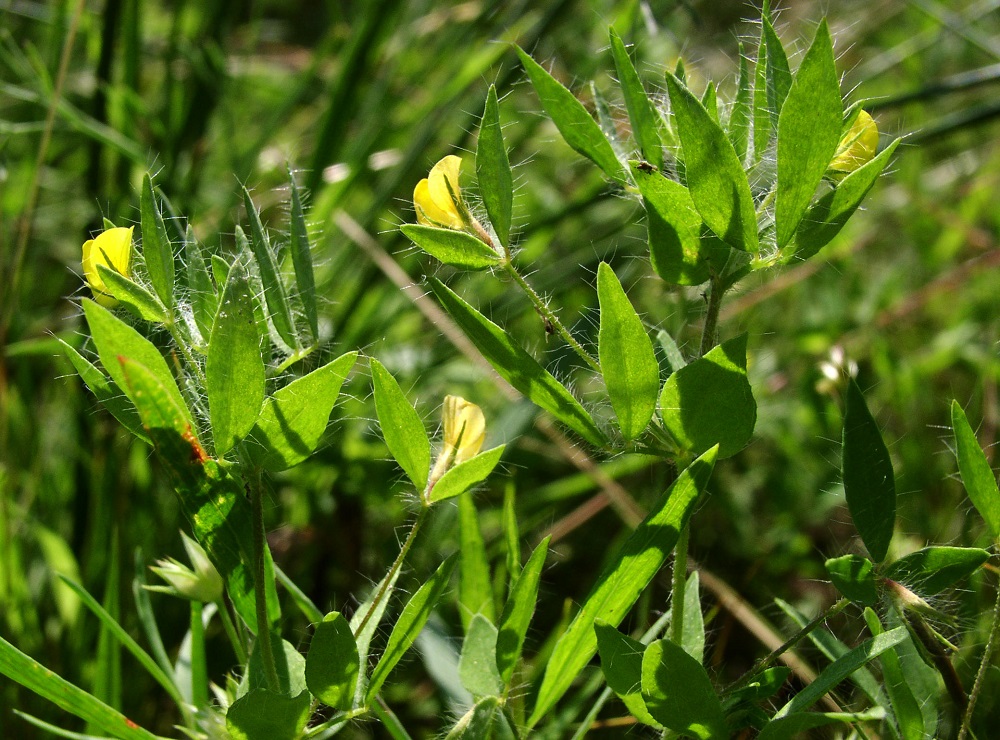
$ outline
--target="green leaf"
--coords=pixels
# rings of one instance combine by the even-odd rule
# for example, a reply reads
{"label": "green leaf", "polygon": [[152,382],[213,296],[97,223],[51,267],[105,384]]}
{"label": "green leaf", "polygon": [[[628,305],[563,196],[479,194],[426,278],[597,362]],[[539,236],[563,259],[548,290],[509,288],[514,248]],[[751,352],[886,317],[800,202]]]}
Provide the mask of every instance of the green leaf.
{"label": "green leaf", "polygon": [[152,444],[145,432],[134,405],[127,399],[122,390],[99,369],[70,345],[59,339],[64,352],[86,385],[102,405],[129,431],[147,444]]}
{"label": "green leaf", "polygon": [[[368,599],[360,605],[350,620],[350,626],[356,640],[361,665],[368,666],[368,656],[371,641],[378,629],[393,592],[401,570],[397,569],[387,574],[379,583],[374,586]],[[362,706],[365,701],[365,695],[367,687],[367,670],[359,672],[358,682],[354,697],[354,707]],[[382,596],[378,604],[374,603],[375,597],[382,592]]]}
{"label": "green leaf", "polygon": [[296,279],[298,293],[310,330],[313,341],[318,341],[319,335],[314,273],[307,227],[300,193],[292,170],[288,168],[288,173],[291,195],[290,232],[290,248]]}
{"label": "green leaf", "polygon": [[751,77],[749,71],[747,59],[741,42],[739,46],[740,67],[737,94],[731,110],[727,124],[727,134],[740,162],[745,161],[747,153],[752,112],[752,100]]}
{"label": "green leaf", "polygon": [[338,612],[331,612],[317,625],[306,656],[305,677],[310,692],[325,704],[339,710],[346,711],[352,709],[360,667],[360,660],[355,639],[347,620]]}
{"label": "green leaf", "polygon": [[886,571],[886,577],[902,583],[923,596],[935,595],[975,572],[991,556],[987,550],[976,548],[937,546],[931,546],[912,553],[894,562]]}
{"label": "green leaf", "polygon": [[600,307],[599,352],[601,366],[611,403],[617,416],[622,433],[626,441],[634,440],[646,429],[655,411],[659,387],[659,368],[649,336],[613,270],[607,263],[603,262],[598,267],[597,287]]}
{"label": "green leaf", "polygon": [[[212,254],[210,262],[211,262],[212,276],[217,286],[224,287],[228,281],[228,277],[232,267],[230,263],[217,254]],[[238,224],[236,230],[237,243],[245,242],[246,238]],[[214,312],[212,318],[214,323]]]}
{"label": "green leaf", "polygon": [[437,602],[447,587],[455,564],[454,554],[444,561],[426,583],[421,586],[407,603],[392,630],[385,651],[372,672],[366,695],[366,704],[374,701],[389,674],[413,643],[425,624]]}
{"label": "green leaf", "polygon": [[492,248],[475,236],[465,232],[417,224],[404,224],[400,230],[419,247],[444,264],[467,270],[481,270],[496,266],[502,262],[501,256]]}
{"label": "green leaf", "polygon": [[575,150],[595,163],[609,178],[623,185],[626,180],[624,170],[611,145],[602,133],[600,128],[579,100],[520,48],[515,48],[547,115],[552,119],[565,141]]}
{"label": "green leaf", "polygon": [[[898,728],[903,740],[922,740],[925,736],[923,718],[920,706],[912,691],[895,648],[884,652],[880,657],[884,679],[883,684],[890,699]],[[864,614],[866,622],[873,637],[881,634],[884,630],[877,614],[870,608],[866,608]]]}
{"label": "green leaf", "polygon": [[445,309],[502,377],[533,402],[592,444],[599,447],[606,442],[590,416],[568,390],[543,368],[501,328],[486,318],[441,282],[432,278],[428,284]]}
{"label": "green leaf", "polygon": [[517,520],[515,494],[515,483],[508,478],[504,493],[502,516],[502,525],[507,569],[511,590],[522,572],[519,528]]}
{"label": "green leaf", "polygon": [[491,736],[495,716],[499,708],[499,703],[497,697],[486,697],[477,703],[466,712],[445,736],[445,740],[488,740]]}
{"label": "green leaf", "polygon": [[269,316],[280,338],[291,348],[298,348],[298,339],[296,335],[287,296],[277,268],[270,244],[248,190],[244,186],[243,193],[245,206],[251,227],[249,244],[254,255],[260,276]]}
{"label": "green leaf", "polygon": [[498,623],[499,633],[496,644],[496,660],[503,682],[509,684],[513,676],[536,604],[539,584],[551,537],[545,537],[532,553],[513,586]]}
{"label": "green leaf", "polygon": [[849,175],[832,190],[824,195],[815,202],[803,218],[795,235],[793,258],[803,260],[814,255],[837,235],[868,193],[888,163],[893,153],[901,140],[896,139],[872,160]]}
{"label": "green leaf", "polygon": [[638,144],[643,158],[654,165],[658,170],[663,168],[664,161],[661,141],[659,133],[659,117],[652,105],[644,89],[634,66],[622,41],[612,27],[610,31],[611,49],[619,83],[621,87],[632,128],[632,132]]}
{"label": "green leaf", "polygon": [[140,208],[143,256],[148,274],[155,290],[163,304],[169,311],[173,306],[173,297],[175,273],[174,257],[171,244],[167,234],[161,212],[157,206],[149,175],[144,175],[140,199]]}
{"label": "green leaf", "polygon": [[664,385],[660,400],[661,415],[664,425],[682,448],[698,455],[715,444],[719,444],[719,458],[727,458],[744,448],[751,438],[756,420],[756,405],[746,373],[746,349],[747,335],[743,334],[716,347],[705,355],[671,374]]}
{"label": "green leaf", "polygon": [[[208,458],[181,410],[155,374],[134,360],[123,359],[122,364],[126,385],[137,400],[137,407],[144,426],[173,480],[175,492],[198,540],[226,582],[228,593],[238,613],[256,634],[257,626],[253,581],[252,522],[250,507],[242,483],[214,460]],[[272,625],[281,617],[274,582],[273,565],[269,550],[265,548],[265,583],[268,617]]]}
{"label": "green leaf", "polygon": [[601,664],[601,668],[608,686],[623,702],[628,710],[642,723],[659,728],[664,727],[649,713],[642,695],[641,687],[643,654],[646,648],[643,643],[621,633],[610,625],[599,620],[594,624]]}
{"label": "green leaf", "polygon": [[157,740],[156,736],[142,728],[122,714],[73,684],[60,677],[0,637],[0,673],[68,712],[99,728],[110,736],[124,740]]}
{"label": "green leaf", "polygon": [[788,60],[782,44],[773,27],[769,18],[762,17],[762,39],[767,51],[765,68],[767,109],[770,117],[771,129],[778,129],[780,115],[793,82]]}
{"label": "green leaf", "polygon": [[674,76],[668,75],[666,79],[674,116],[683,151],[687,183],[693,202],[705,223],[715,234],[735,248],[753,253],[758,251],[757,221],[754,204],[745,172],[733,146],[720,126],[691,92]]}
{"label": "green leaf", "polygon": [[263,448],[254,460],[268,471],[279,471],[293,467],[309,457],[316,449],[328,424],[330,415],[338,399],[342,385],[357,360],[357,351],[347,353],[304,376],[298,378],[276,392],[266,400],[249,438]]}
{"label": "green leaf", "polygon": [[489,564],[480,526],[478,513],[471,494],[463,494],[458,499],[460,554],[458,597],[459,610],[463,628],[467,634],[472,618],[477,614],[482,614],[492,621],[495,619],[494,599]]}
{"label": "green leaf", "polygon": [[497,667],[496,659],[498,630],[489,619],[482,614],[476,614],[472,618],[463,643],[458,669],[462,685],[475,697],[498,696],[502,693],[504,685]]}
{"label": "green leaf", "polygon": [[895,525],[896,495],[893,469],[889,455],[876,423],[855,380],[851,379],[847,391],[843,436],[842,471],[848,509],[859,533],[874,561],[881,562],[886,556]]}
{"label": "green leaf", "polygon": [[264,362],[261,353],[261,339],[254,316],[254,297],[247,276],[241,267],[230,273],[214,323],[209,347],[206,371],[206,386],[215,448],[218,455],[224,455],[253,428],[260,414],[264,399],[266,374]]}
{"label": "green leaf", "polygon": [[813,42],[802,61],[781,112],[778,124],[777,163],[777,190],[775,217],[777,246],[779,250],[791,241],[837,149],[840,139],[843,116],[843,108],[832,42],[827,24],[822,20]]}
{"label": "green leaf", "polygon": [[108,292],[138,318],[155,323],[165,323],[167,318],[166,312],[158,299],[145,288],[126,277],[102,264],[97,264],[97,270],[106,287]]}
{"label": "green leaf", "polygon": [[203,344],[207,345],[218,306],[218,297],[209,274],[205,259],[204,251],[197,241],[189,225],[184,243],[184,261],[187,284],[193,317],[203,340]]}
{"label": "green leaf", "polygon": [[568,689],[577,675],[587,664],[597,649],[597,640],[593,626],[598,618],[612,626],[617,626],[658,571],[676,544],[680,532],[686,524],[713,470],[719,449],[713,448],[691,463],[656,504],[647,516],[626,541],[611,557],[579,612],[559,639],[548,662],[536,704],[527,725],[532,726],[545,716]]}
{"label": "green leaf", "polygon": [[155,376],[172,403],[181,411],[185,420],[193,427],[193,421],[174,379],[165,361],[157,348],[134,329],[121,321],[109,311],[89,299],[82,299],[82,305],[92,337],[105,370],[117,386],[123,390],[135,404],[137,400],[125,381],[125,376],[118,357],[126,357],[142,365]]}
{"label": "green leaf", "polygon": [[[306,676],[306,659],[295,646],[272,631],[271,636],[272,645],[277,646],[274,657],[278,686],[273,689],[284,696],[296,696],[307,689]],[[241,681],[237,688],[236,697],[241,697],[254,689],[269,688],[260,639],[255,640]]]}
{"label": "green leaf", "polygon": [[995,476],[963,409],[957,401],[953,401],[951,406],[952,420],[956,443],[958,463],[961,478],[971,501],[984,520],[993,539],[1000,537],[1000,490]]}
{"label": "green leaf", "polygon": [[680,646],[699,663],[703,663],[704,656],[705,628],[700,598],[700,579],[697,571],[693,571],[688,577],[684,594],[683,626]]}
{"label": "green leaf", "polygon": [[480,193],[490,221],[501,244],[508,247],[512,217],[513,185],[512,175],[499,117],[499,107],[495,88],[492,84],[489,89],[480,128],[476,154],[476,170]]}
{"label": "green leaf", "polygon": [[493,471],[502,456],[506,445],[500,445],[468,459],[449,469],[431,489],[428,500],[432,503],[454,497],[467,491],[474,486],[483,482]]}
{"label": "green leaf", "polygon": [[300,736],[310,716],[311,699],[309,693],[305,691],[293,697],[273,692],[263,688],[259,688],[251,691],[234,702],[229,708],[226,715],[226,727],[234,740],[275,740],[279,738],[296,738]]}
{"label": "green leaf", "polygon": [[760,162],[769,144],[772,130],[770,113],[767,106],[767,49],[762,23],[754,72],[754,84],[752,93],[753,111],[753,136],[754,152],[753,161],[755,165]]}
{"label": "green leaf", "polygon": [[878,600],[874,570],[874,566],[870,560],[859,555],[849,554],[836,558],[827,560],[825,566],[833,584],[841,593],[852,601],[867,606],[874,606]]}
{"label": "green leaf", "polygon": [[831,664],[810,684],[800,692],[774,715],[775,720],[804,711],[847,677],[883,653],[906,639],[907,633],[905,627],[899,627],[867,640]]}
{"label": "green leaf", "polygon": [[863,722],[879,721],[885,718],[885,711],[879,707],[866,712],[854,713],[820,713],[806,712],[793,714],[770,722],[764,727],[758,736],[758,740],[791,740],[810,730],[835,724],[852,724]]}
{"label": "green leaf", "polygon": [[386,445],[394,458],[408,475],[418,492],[422,493],[427,486],[430,462],[430,443],[422,421],[414,408],[406,398],[395,379],[377,360],[371,358],[370,362],[376,410]]}
{"label": "green leaf", "polygon": [[673,643],[667,638],[651,643],[644,651],[641,664],[641,679],[642,695],[649,713],[664,726],[677,732],[708,740],[727,736],[725,717],[721,702],[704,668],[680,646]]}
{"label": "green leaf", "polygon": [[643,203],[647,218],[648,242],[653,269],[667,283],[682,285],[700,285],[710,277],[709,265],[702,251],[702,235],[703,223],[687,188],[655,171],[651,172],[644,170],[636,163],[630,163],[634,179],[643,197]]}
{"label": "green leaf", "polygon": [[755,676],[751,683],[733,692],[730,696],[730,701],[740,701],[757,702],[774,696],[783,686],[791,672],[790,668],[783,666],[778,666],[761,672]]}

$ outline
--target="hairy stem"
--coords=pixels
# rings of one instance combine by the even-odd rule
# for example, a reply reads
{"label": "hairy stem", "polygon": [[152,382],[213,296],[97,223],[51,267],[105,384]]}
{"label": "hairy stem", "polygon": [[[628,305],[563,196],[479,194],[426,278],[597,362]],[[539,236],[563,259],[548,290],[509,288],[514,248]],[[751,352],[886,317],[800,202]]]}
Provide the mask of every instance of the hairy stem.
{"label": "hairy stem", "polygon": [[272,645],[267,611],[265,577],[265,549],[266,545],[263,518],[263,496],[259,470],[255,470],[251,494],[252,502],[254,570],[254,583],[257,629],[257,637],[264,666],[265,675],[269,689],[276,692],[280,691]]}
{"label": "hairy stem", "polygon": [[554,312],[520,274],[513,265],[508,254],[504,266],[508,273],[526,294],[532,302],[536,310],[547,323],[547,328],[551,327],[592,369],[599,373],[602,371],[598,360],[588,353],[566,328]]}
{"label": "hairy stem", "polygon": [[684,631],[684,615],[687,569],[687,557],[690,533],[689,526],[684,526],[679,534],[675,549],[672,578],[670,639],[674,644],[681,645]]}
{"label": "hairy stem", "polygon": [[997,590],[997,598],[995,602],[991,628],[988,639],[980,665],[976,675],[974,683],[963,718],[958,740],[963,740],[970,731],[971,723],[974,709],[981,691],[984,678],[991,661],[997,636],[1000,631],[1000,586]]}
{"label": "hairy stem", "polygon": [[423,524],[426,520],[430,507],[425,504],[420,510],[401,548],[399,553],[390,568],[364,617],[354,632],[356,636],[362,633],[367,624],[384,598],[396,574],[402,566],[406,556]]}

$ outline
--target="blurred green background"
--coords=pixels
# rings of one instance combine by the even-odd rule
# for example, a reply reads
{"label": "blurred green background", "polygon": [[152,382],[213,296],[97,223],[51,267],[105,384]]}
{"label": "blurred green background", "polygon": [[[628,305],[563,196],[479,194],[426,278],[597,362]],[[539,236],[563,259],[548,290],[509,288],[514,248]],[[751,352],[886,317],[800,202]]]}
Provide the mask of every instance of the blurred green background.
{"label": "blurred green background", "polygon": [[[14,0],[0,8],[0,568],[0,635],[88,690],[97,684],[98,624],[53,574],[70,573],[101,599],[108,592],[125,626],[136,629],[131,580],[153,558],[181,555],[179,510],[150,453],[96,404],[60,353],[54,336],[80,344],[80,246],[106,217],[121,226],[138,222],[138,186],[147,171],[207,246],[226,251],[241,217],[237,183],[247,182],[272,229],[286,228],[286,163],[297,170],[310,195],[324,333],[339,352],[360,348],[388,366],[432,425],[444,394],[460,394],[484,407],[493,442],[509,442],[504,468],[477,498],[488,549],[500,557],[500,513],[505,487],[511,487],[526,548],[554,529],[557,534],[527,652],[538,656],[569,600],[585,596],[609,544],[629,532],[624,519],[568,458],[573,453],[536,426],[532,406],[509,402],[427,306],[420,277],[435,273],[509,329],[563,378],[574,375],[574,360],[552,340],[523,294],[491,275],[457,275],[415,251],[395,227],[412,219],[411,188],[441,156],[471,149],[488,84],[496,84],[517,184],[515,215],[521,264],[583,339],[596,337],[595,268],[610,260],[647,322],[693,350],[704,305],[699,292],[650,281],[641,209],[612,193],[595,168],[567,148],[541,110],[508,44],[517,42],[587,100],[589,80],[619,105],[606,39],[609,24],[625,39],[652,90],[683,56],[693,88],[710,78],[734,90],[740,40],[753,52],[757,8],[738,1],[311,2]],[[750,332],[750,374],[761,413],[751,447],[719,468],[692,531],[692,557],[723,585],[703,589],[711,636],[706,661],[722,679],[734,677],[762,651],[742,620],[719,603],[726,584],[779,628],[786,626],[771,599],[778,595],[809,613],[833,599],[822,561],[857,547],[839,480],[840,397],[830,367],[853,364],[893,456],[900,495],[899,552],[932,543],[987,544],[956,475],[948,425],[950,399],[963,403],[992,460],[999,422],[1000,150],[1000,4],[997,0],[776,2],[780,33],[801,51],[824,10],[829,13],[845,89],[868,105],[885,135],[907,135],[893,167],[846,230],[814,261],[746,280],[723,306],[722,337]],[[322,608],[350,611],[392,560],[411,501],[400,474],[373,428],[368,378],[356,372],[319,453],[310,462],[273,481],[267,516],[275,559]],[[455,653],[456,620],[446,613],[399,672],[385,698],[416,735],[435,733],[452,705],[424,664]],[[942,604],[958,617],[966,650],[956,660],[971,682],[973,649],[984,642],[992,575],[982,574]],[[130,718],[167,735],[174,719],[146,675],[125,656],[120,701]],[[0,682],[0,737],[36,737],[14,708],[78,730],[76,721],[3,678]],[[600,462],[641,507],[663,490],[670,472],[635,456]],[[430,547],[416,553],[411,568],[421,575],[456,547],[454,510],[443,506]],[[185,604],[152,595],[168,650],[175,650],[187,627]],[[652,587],[627,628],[666,608],[667,578]],[[213,679],[220,682],[233,662],[223,639],[213,632]],[[1000,715],[1000,694],[987,690],[979,706],[983,717]],[[290,621],[285,637],[302,643],[307,625]],[[575,378],[585,400],[588,378]]]}

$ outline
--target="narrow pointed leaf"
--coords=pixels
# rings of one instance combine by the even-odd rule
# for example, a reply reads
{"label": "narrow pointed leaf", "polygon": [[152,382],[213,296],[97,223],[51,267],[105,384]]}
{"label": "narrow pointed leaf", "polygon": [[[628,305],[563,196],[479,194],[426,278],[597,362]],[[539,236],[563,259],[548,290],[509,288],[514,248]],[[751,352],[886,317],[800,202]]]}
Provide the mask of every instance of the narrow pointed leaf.
{"label": "narrow pointed leaf", "polygon": [[476,156],[476,169],[479,188],[488,216],[501,245],[509,246],[510,231],[512,218],[513,184],[511,169],[500,123],[498,102],[495,87],[490,85],[479,133]]}
{"label": "narrow pointed leaf", "polygon": [[104,265],[98,264],[97,270],[109,293],[113,296],[132,313],[140,319],[154,323],[162,323],[166,321],[167,315],[162,305],[154,295],[142,286],[114,270],[110,269]]}
{"label": "narrow pointed leaf", "polygon": [[713,448],[691,463],[662,497],[643,521],[610,560],[576,616],[559,639],[548,662],[536,704],[528,722],[531,727],[549,713],[597,651],[597,640],[593,627],[597,618],[616,628],[649,582],[657,573],[676,544],[680,531],[686,524],[697,500],[707,484],[717,457],[718,448]]}
{"label": "narrow pointed leaf", "polygon": [[184,257],[187,283],[193,316],[204,343],[208,343],[214,318],[217,312],[219,296],[214,287],[206,264],[205,255],[189,226],[185,244],[185,253]]}
{"label": "narrow pointed leaf", "polygon": [[739,46],[740,66],[738,82],[737,95],[731,110],[726,128],[727,134],[740,161],[744,162],[747,154],[752,113],[752,90],[751,79],[747,59],[741,42]]}
{"label": "narrow pointed leaf", "polygon": [[148,174],[144,176],[140,198],[141,229],[142,235],[142,249],[147,271],[154,288],[161,301],[170,310],[173,305],[173,299],[175,272],[174,258],[171,243],[166,231],[162,215],[157,205],[150,178]]}
{"label": "narrow pointed leaf", "polygon": [[893,469],[889,454],[878,428],[855,381],[851,378],[847,391],[843,436],[842,470],[847,504],[856,528],[875,562],[881,562],[886,556],[895,525],[896,495]]}
{"label": "narrow pointed leaf", "polygon": [[663,168],[664,162],[662,144],[659,133],[659,124],[658,115],[654,109],[645,91],[635,68],[621,39],[612,27],[610,31],[611,49],[618,80],[621,86],[632,129],[632,133],[638,144],[643,158],[652,164],[659,170]]}
{"label": "narrow pointed leaf", "polygon": [[615,628],[599,620],[595,626],[602,671],[609,688],[622,700],[628,710],[642,723],[659,728],[664,727],[649,712],[642,694],[642,668],[643,656],[646,646],[641,642],[621,633]]}
{"label": "narrow pointed leaf", "polygon": [[261,338],[254,315],[254,297],[248,279],[241,267],[232,271],[223,293],[212,331],[206,368],[206,383],[215,449],[218,455],[224,455],[250,432],[259,417],[264,399],[266,372],[261,352]]}
{"label": "narrow pointed leaf", "polygon": [[793,257],[798,260],[803,260],[813,255],[834,238],[840,231],[871,189],[883,171],[901,140],[896,139],[872,160],[842,180],[835,189],[825,194],[813,204],[802,219],[795,235]]}
{"label": "narrow pointed leaf", "polygon": [[129,431],[147,444],[151,444],[150,439],[143,428],[137,412],[122,390],[99,369],[69,344],[59,340],[65,353],[84,382],[100,403]]}
{"label": "narrow pointed leaf", "polygon": [[497,628],[484,614],[475,614],[472,619],[463,644],[458,669],[462,684],[474,697],[499,696],[505,688],[496,664]]}
{"label": "narrow pointed leaf", "polygon": [[832,713],[802,712],[786,716],[768,723],[760,732],[757,740],[789,740],[800,737],[809,730],[836,724],[852,724],[882,720],[885,716],[885,711],[879,707],[866,712],[854,713]]}
{"label": "narrow pointed leaf", "polygon": [[708,740],[727,736],[725,717],[721,702],[705,669],[680,646],[673,643],[668,639],[661,639],[650,644],[645,650],[642,657],[642,695],[649,713],[659,722],[669,729],[691,736]]}
{"label": "narrow pointed leaf", "polygon": [[360,667],[360,660],[355,639],[347,620],[338,612],[331,612],[317,625],[306,656],[305,677],[310,692],[323,703],[338,710],[346,711],[352,708]]}
{"label": "narrow pointed leaf", "polygon": [[791,88],[793,81],[787,56],[783,46],[769,18],[765,17],[762,20],[762,37],[767,49],[765,70],[766,82],[766,99],[772,129],[777,130],[781,111]]}
{"label": "narrow pointed leaf", "polygon": [[754,84],[752,93],[753,109],[753,161],[755,165],[760,162],[770,142],[772,130],[771,119],[767,104],[767,48],[762,24],[754,70]]}
{"label": "narrow pointed leaf", "polygon": [[498,623],[499,632],[496,644],[496,661],[504,683],[509,685],[517,664],[536,604],[539,585],[551,537],[545,537],[533,551],[511,591]]}
{"label": "narrow pointed leaf", "polygon": [[989,559],[990,553],[985,549],[941,546],[932,546],[916,551],[894,562],[885,573],[887,577],[904,584],[921,595],[928,596],[937,594],[972,574]]}
{"label": "narrow pointed leaf", "polygon": [[735,248],[753,253],[758,252],[758,238],[755,208],[746,175],[732,144],[722,129],[698,100],[677,78],[669,74],[666,79],[673,112],[683,151],[687,184],[694,204],[708,227],[722,239]]}
{"label": "narrow pointed leaf", "polygon": [[290,247],[296,278],[297,292],[310,329],[313,342],[318,341],[319,337],[317,305],[315,291],[315,282],[310,244],[301,196],[293,173],[290,168],[288,172],[291,195],[290,232]]}
{"label": "narrow pointed leaf", "polygon": [[718,443],[720,459],[731,456],[745,447],[752,436],[756,420],[756,405],[746,372],[746,347],[747,335],[743,334],[716,347],[705,355],[671,374],[664,385],[660,400],[661,417],[666,428],[684,449],[698,454]]}
{"label": "narrow pointed leaf", "polygon": [[481,453],[449,469],[435,484],[429,493],[429,502],[436,502],[457,496],[469,490],[483,481],[490,475],[498,463],[505,449],[504,444],[497,447]]}
{"label": "narrow pointed leaf", "polygon": [[441,282],[432,278],[429,283],[431,289],[446,310],[501,376],[533,402],[595,446],[603,446],[605,439],[590,416],[568,390],[549,373],[502,329],[486,318]]}
{"label": "narrow pointed leaf", "polygon": [[269,241],[262,225],[260,217],[245,186],[243,192],[245,206],[250,223],[250,235],[249,244],[258,267],[269,317],[282,341],[291,348],[298,348],[298,342],[292,318],[290,306],[275,260]]}
{"label": "narrow pointed leaf", "polygon": [[460,552],[458,596],[458,602],[463,629],[467,632],[472,619],[477,614],[482,614],[492,621],[495,620],[494,598],[488,558],[480,526],[478,513],[471,494],[463,494],[458,499],[458,505]]}
{"label": "narrow pointed leaf", "polygon": [[253,443],[262,447],[261,454],[254,459],[267,470],[278,471],[295,466],[310,456],[317,448],[329,421],[330,415],[338,399],[342,385],[356,361],[358,352],[349,352],[304,376],[296,379],[267,399],[249,436]]}
{"label": "narrow pointed leaf", "polygon": [[684,594],[683,626],[680,645],[683,649],[701,665],[704,661],[705,627],[700,598],[700,579],[697,571],[693,571],[688,577]]}
{"label": "narrow pointed leaf", "polygon": [[134,329],[121,321],[109,311],[88,299],[83,299],[82,304],[92,337],[105,370],[117,386],[123,390],[135,404],[135,399],[126,382],[124,372],[118,358],[126,357],[136,361],[154,375],[174,404],[181,410],[186,420],[193,424],[190,412],[164,359],[157,348]]}
{"label": "narrow pointed leaf", "polygon": [[995,476],[963,409],[957,401],[953,401],[951,409],[960,475],[968,495],[973,504],[984,520],[994,540],[1000,537],[1000,490]]}
{"label": "narrow pointed leaf", "polygon": [[121,713],[59,676],[16,648],[0,636],[0,673],[68,712],[99,728],[110,736],[124,740],[157,740],[156,736],[141,727]]}
{"label": "narrow pointed leaf", "polygon": [[774,720],[804,711],[850,675],[883,653],[904,641],[908,635],[905,627],[899,627],[865,641],[830,665],[810,684],[785,705],[774,716]]}
{"label": "narrow pointed leaf", "polygon": [[499,265],[502,259],[497,252],[475,236],[464,232],[418,224],[406,224],[401,227],[401,231],[420,248],[444,264],[467,270],[483,270]]}
{"label": "narrow pointed leaf", "polygon": [[455,564],[455,558],[453,555],[444,561],[426,583],[421,586],[407,603],[392,630],[385,651],[372,672],[366,695],[368,703],[374,701],[384,682],[390,673],[413,643],[425,624],[437,602],[447,587]]}
{"label": "narrow pointed leaf", "polygon": [[778,124],[777,167],[777,191],[775,214],[777,247],[781,249],[791,240],[837,150],[842,128],[843,108],[831,37],[825,19],[819,26],[813,42],[802,61],[781,111]]}
{"label": "narrow pointed leaf", "polygon": [[600,308],[599,351],[600,362],[611,403],[616,413],[622,433],[627,442],[640,435],[648,425],[655,410],[659,388],[659,368],[649,336],[613,270],[606,262],[599,265],[597,284]]}
{"label": "narrow pointed leaf", "polygon": [[385,442],[391,454],[407,474],[418,491],[422,493],[427,485],[430,462],[430,443],[422,421],[414,408],[406,398],[395,379],[376,359],[370,360],[376,410]]}
{"label": "narrow pointed leaf", "polygon": [[600,127],[576,97],[519,47],[515,48],[546,113],[554,122],[567,144],[601,168],[609,178],[621,184],[625,183],[625,172],[612,147],[601,131]]}

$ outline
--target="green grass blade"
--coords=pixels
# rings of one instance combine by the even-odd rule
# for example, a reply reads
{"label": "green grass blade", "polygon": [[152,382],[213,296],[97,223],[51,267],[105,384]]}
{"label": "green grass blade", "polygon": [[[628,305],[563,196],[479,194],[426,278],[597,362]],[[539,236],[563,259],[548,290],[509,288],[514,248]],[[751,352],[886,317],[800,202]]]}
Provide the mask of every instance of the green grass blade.
{"label": "green grass blade", "polygon": [[533,551],[516,581],[505,605],[497,626],[499,631],[496,643],[496,662],[504,683],[509,684],[513,676],[536,604],[539,585],[551,537],[545,537]]}
{"label": "green grass blade", "polygon": [[139,621],[151,650],[153,657],[162,670],[168,675],[172,673],[173,667],[165,649],[149,596],[149,591],[142,587],[146,585],[145,576],[145,564],[141,556],[141,552],[137,549],[135,555],[135,573],[132,583],[132,591]]}
{"label": "green grass blade", "polygon": [[480,526],[478,513],[472,495],[467,493],[458,497],[458,520],[460,549],[459,568],[458,603],[463,630],[467,631],[474,615],[483,613],[491,622],[495,620],[495,606],[489,564]]}

